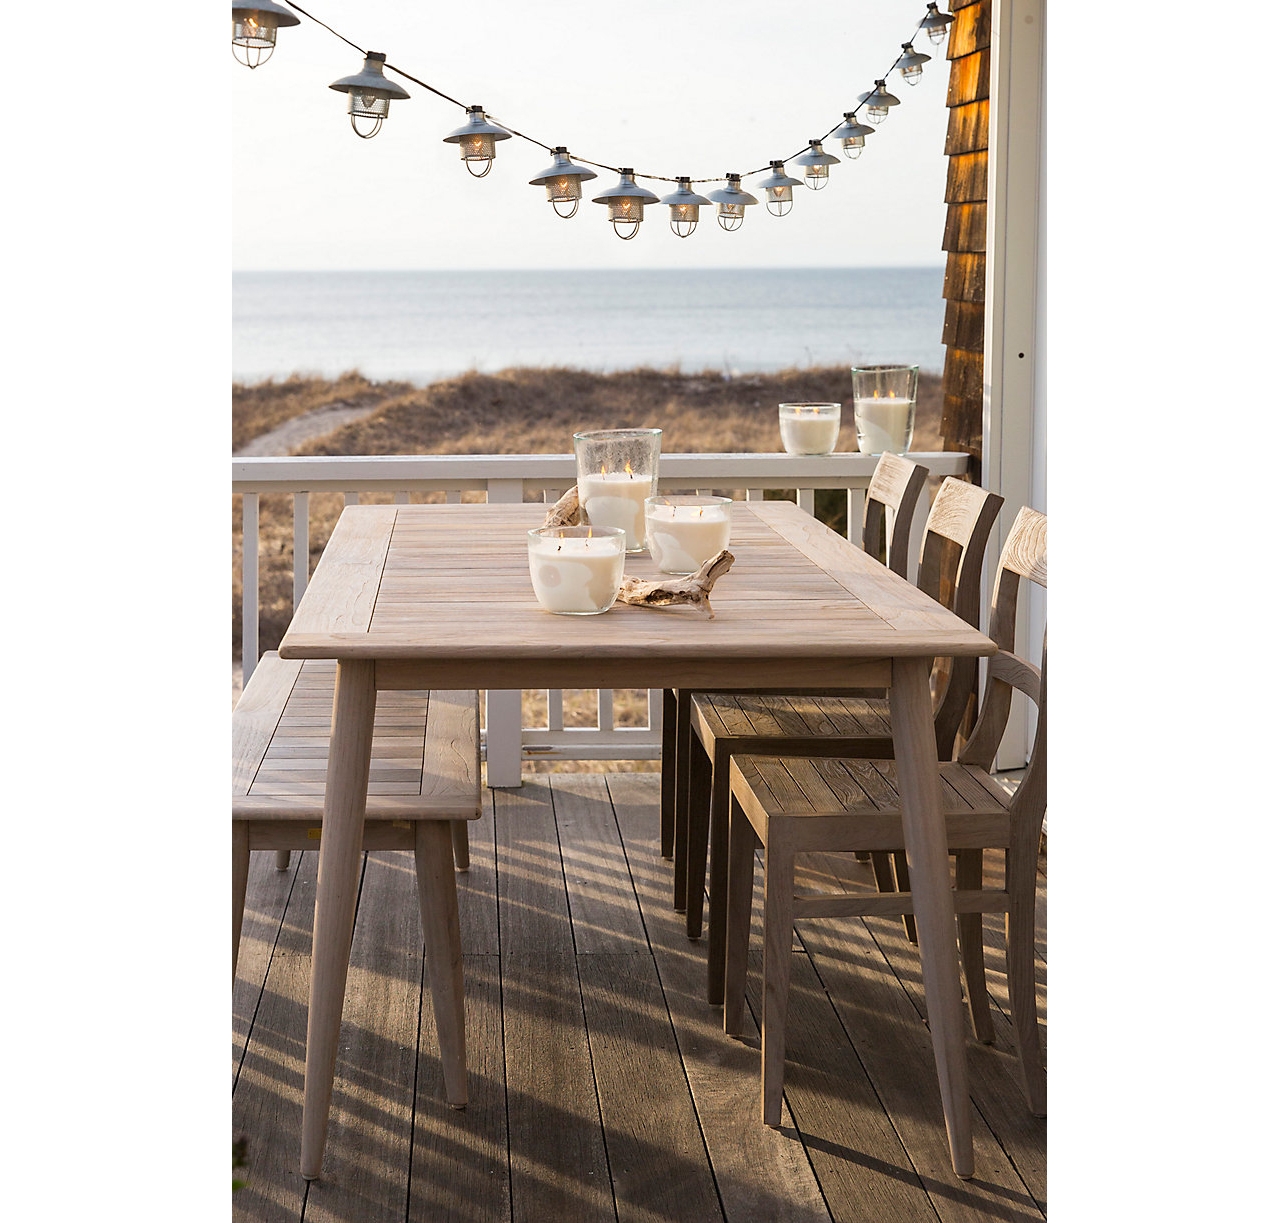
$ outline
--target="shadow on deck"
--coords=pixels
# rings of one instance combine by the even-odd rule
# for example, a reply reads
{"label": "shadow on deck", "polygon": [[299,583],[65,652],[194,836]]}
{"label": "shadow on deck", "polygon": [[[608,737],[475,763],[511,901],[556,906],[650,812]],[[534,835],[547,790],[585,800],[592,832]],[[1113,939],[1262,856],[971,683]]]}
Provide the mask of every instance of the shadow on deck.
{"label": "shadow on deck", "polygon": [[[444,1105],[431,1008],[426,996],[411,854],[367,854],[358,909],[323,1179],[308,1186],[298,1174],[303,1059],[316,853],[296,854],[288,871],[276,871],[273,853],[254,854],[234,999],[233,1130],[246,1144],[245,1186],[233,1195],[234,1218],[247,1221],[522,1220],[576,1223],[587,1220],[1038,1220],[1046,1210],[1045,1124],[1025,1110],[1007,1020],[1001,922],[988,918],[988,970],[998,1038],[993,1048],[968,1041],[977,1174],[965,1183],[951,1172],[915,954],[894,919],[800,920],[795,937],[783,1128],[771,1131],[759,1122],[759,1041],[726,1038],[705,995],[705,939],[691,943],[671,905],[671,865],[658,854],[658,777],[651,773],[554,773],[529,778],[520,790],[488,791],[484,818],[472,824],[471,870],[458,876],[466,989],[471,1104],[461,1113]],[[843,861],[838,885],[828,863],[813,862],[811,885],[874,887],[869,865]],[[752,1014],[759,1015],[759,955],[750,982]]]}

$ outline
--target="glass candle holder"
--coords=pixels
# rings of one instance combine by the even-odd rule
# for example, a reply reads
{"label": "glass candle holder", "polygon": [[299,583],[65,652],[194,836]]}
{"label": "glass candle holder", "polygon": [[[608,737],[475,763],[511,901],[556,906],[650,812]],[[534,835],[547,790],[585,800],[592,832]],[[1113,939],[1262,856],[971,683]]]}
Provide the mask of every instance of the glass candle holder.
{"label": "glass candle holder", "polygon": [[541,607],[552,613],[570,615],[594,615],[606,612],[615,602],[624,571],[626,536],[621,529],[584,526],[540,527],[528,532],[528,554],[530,575],[535,595]]}
{"label": "glass candle holder", "polygon": [[786,453],[796,455],[826,455],[834,451],[839,436],[841,403],[779,403],[779,422],[783,447]]}
{"label": "glass candle holder", "polygon": [[918,381],[918,365],[876,365],[852,368],[855,425],[859,452],[866,454],[877,454],[888,452],[901,455],[909,450],[913,437]]}
{"label": "glass candle holder", "polygon": [[649,552],[661,572],[682,575],[696,572],[703,564],[728,546],[730,535],[730,498],[698,495],[664,495],[647,498],[645,505],[646,530]]}
{"label": "glass candle holder", "polygon": [[574,434],[579,502],[586,522],[592,525],[619,528],[626,532],[626,550],[632,554],[645,549],[644,505],[647,498],[657,493],[661,429],[620,429],[579,432]]}

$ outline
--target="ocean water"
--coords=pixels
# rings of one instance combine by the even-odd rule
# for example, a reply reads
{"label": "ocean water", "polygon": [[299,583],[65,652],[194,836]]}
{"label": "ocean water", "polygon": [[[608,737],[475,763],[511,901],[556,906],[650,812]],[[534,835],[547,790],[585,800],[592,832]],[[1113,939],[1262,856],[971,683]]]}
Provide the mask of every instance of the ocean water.
{"label": "ocean water", "polygon": [[865,362],[916,363],[925,371],[942,372],[943,268],[875,268],[538,271],[233,272],[233,380],[250,382],[297,373],[333,376],[354,368],[369,377],[422,383],[470,370],[492,372],[514,366],[567,366],[602,372],[639,366],[734,373]]}

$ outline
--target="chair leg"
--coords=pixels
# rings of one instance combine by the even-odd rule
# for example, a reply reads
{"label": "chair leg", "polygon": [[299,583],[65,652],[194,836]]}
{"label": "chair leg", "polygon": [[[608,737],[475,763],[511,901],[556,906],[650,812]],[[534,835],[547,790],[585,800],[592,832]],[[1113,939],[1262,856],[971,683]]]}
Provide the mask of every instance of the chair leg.
{"label": "chair leg", "polygon": [[708,1003],[718,1005],[724,1002],[726,939],[727,875],[729,868],[730,794],[729,783],[729,751],[717,747],[715,761],[712,768],[709,834],[708,966]]}
{"label": "chair leg", "polygon": [[463,871],[469,870],[469,820],[457,819],[450,822],[454,865],[456,870]]}
{"label": "chair leg", "polygon": [[425,947],[426,967],[438,1036],[446,1099],[452,1107],[464,1108],[468,1100],[461,942],[452,854],[452,834],[444,821],[420,820],[416,823],[415,854],[420,913]]}
{"label": "chair leg", "polygon": [[[909,871],[905,853],[898,851],[893,854],[892,858],[895,883],[895,890],[905,893],[910,893]],[[918,944],[914,914],[904,914],[902,918],[905,933],[909,942],[914,945]]]}
{"label": "chair leg", "polygon": [[290,850],[278,850],[276,853],[276,869],[282,871],[287,870],[290,864],[291,854]]}
{"label": "chair leg", "polygon": [[754,830],[734,799],[729,820],[726,911],[722,918],[726,928],[723,935],[724,960],[720,991],[724,1001],[723,1026],[726,1034],[741,1035],[745,997],[747,953],[750,937],[751,911],[753,894],[755,849],[759,843]]}
{"label": "chair leg", "polygon": [[661,764],[660,849],[661,856],[669,860],[673,854],[675,821],[675,807],[678,782],[677,759],[677,693],[670,689],[663,689]]}
{"label": "chair leg", "polygon": [[687,848],[690,787],[691,752],[694,747],[690,716],[691,693],[687,690],[678,690],[676,696],[676,791],[675,796],[672,856],[673,860],[673,908],[682,913],[686,906]]}
{"label": "chair leg", "polygon": [[702,932],[704,891],[706,884],[710,808],[712,800],[712,764],[700,743],[691,741],[688,775],[689,798],[686,835],[686,882],[684,896],[686,911],[686,935],[692,939],[700,938]]}
{"label": "chair leg", "polygon": [[763,997],[761,1032],[762,1094],[762,1123],[774,1127],[780,1126],[785,1056],[785,1041],[792,948],[795,853],[775,829],[771,829],[765,847],[764,942]]}
{"label": "chair leg", "polygon": [[1006,960],[1011,1017],[1020,1060],[1025,1094],[1030,1111],[1036,1116],[1047,1115],[1047,1093],[1044,1054],[1037,1023],[1034,964],[1036,855],[1034,839],[1027,843],[1016,841],[1006,854],[1006,885],[1011,901],[1006,920]]}
{"label": "chair leg", "polygon": [[[957,922],[961,959],[971,1020],[976,1039],[982,1044],[994,1044],[995,1037],[985,976],[982,913],[963,913],[957,915]],[[983,851],[979,849],[957,850],[955,874],[957,890],[980,890],[983,882]]]}
{"label": "chair leg", "polygon": [[233,914],[232,927],[233,949],[233,983],[235,978],[238,961],[238,951],[242,928],[250,857],[248,824],[242,821],[232,821],[232,887],[233,895],[232,908]]}

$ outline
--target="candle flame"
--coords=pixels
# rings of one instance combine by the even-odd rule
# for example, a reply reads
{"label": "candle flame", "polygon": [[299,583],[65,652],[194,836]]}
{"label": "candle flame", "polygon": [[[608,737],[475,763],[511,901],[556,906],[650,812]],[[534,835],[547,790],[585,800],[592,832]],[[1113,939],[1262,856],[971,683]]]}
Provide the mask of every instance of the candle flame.
{"label": "candle flame", "polygon": [[606,465],[602,462],[601,470],[600,474],[603,476],[607,474],[606,471]]}
{"label": "candle flame", "polygon": [[634,474],[632,468],[631,463],[628,461],[625,465],[624,469],[629,478],[634,478]]}

